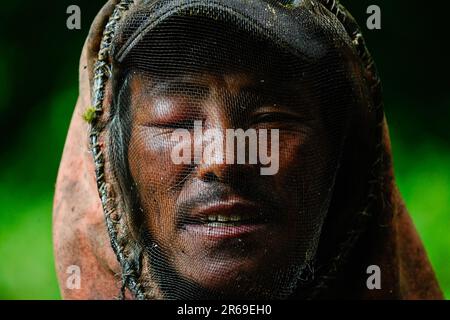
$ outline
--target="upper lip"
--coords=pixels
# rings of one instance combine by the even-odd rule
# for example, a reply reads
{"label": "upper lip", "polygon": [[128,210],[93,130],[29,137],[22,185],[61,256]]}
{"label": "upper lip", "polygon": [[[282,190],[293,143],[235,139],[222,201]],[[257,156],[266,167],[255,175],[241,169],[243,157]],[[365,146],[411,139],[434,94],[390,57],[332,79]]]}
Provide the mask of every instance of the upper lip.
{"label": "upper lip", "polygon": [[238,200],[225,200],[198,206],[198,207],[193,209],[190,213],[185,216],[183,220],[183,224],[196,224],[208,222],[208,218],[214,217],[219,217],[244,216],[256,221],[263,221],[267,219],[267,215],[263,209],[253,202],[240,199]]}

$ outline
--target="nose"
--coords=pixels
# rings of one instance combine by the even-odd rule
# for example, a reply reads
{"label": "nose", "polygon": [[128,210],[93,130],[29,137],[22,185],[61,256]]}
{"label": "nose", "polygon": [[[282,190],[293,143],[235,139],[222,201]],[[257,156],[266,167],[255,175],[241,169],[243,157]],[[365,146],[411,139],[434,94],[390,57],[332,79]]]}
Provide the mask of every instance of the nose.
{"label": "nose", "polygon": [[197,146],[201,145],[201,154],[196,154],[196,156],[202,160],[198,164],[197,170],[198,178],[205,182],[219,181],[224,182],[228,180],[232,174],[233,170],[236,170],[235,165],[227,162],[227,158],[230,159],[230,157],[227,157],[227,152],[234,152],[234,150],[227,149],[226,136],[226,127],[222,124],[217,123],[212,126],[210,122],[208,129],[204,130],[200,141],[195,140]]}
{"label": "nose", "polygon": [[[203,136],[201,152],[197,157],[200,161],[197,162],[197,175],[199,179],[205,182],[219,181],[229,183],[233,181],[242,181],[249,178],[258,171],[258,162],[249,162],[250,156],[246,153],[250,153],[250,142],[244,139],[244,148],[238,145],[238,141],[234,135],[229,135],[224,128],[207,129]],[[244,163],[238,155],[238,152],[245,152]],[[235,129],[228,129],[233,131]]]}
{"label": "nose", "polygon": [[[199,179],[206,182],[217,181],[223,182],[240,181],[251,175],[250,171],[255,171],[254,165],[237,163],[238,150],[237,143],[234,136],[230,138],[228,135],[228,130],[234,130],[245,127],[246,118],[242,116],[242,112],[236,112],[242,101],[232,93],[221,91],[221,95],[214,95],[204,104],[207,106],[204,119],[202,141],[199,141],[197,136],[195,145],[202,145],[202,155],[196,153],[195,158],[202,158],[197,167],[197,174]],[[246,139],[243,144],[249,143]]]}
{"label": "nose", "polygon": [[226,165],[220,165],[216,164],[206,165],[202,164],[198,169],[198,177],[201,181],[206,182],[223,182],[227,181],[229,177],[228,177]]}
{"label": "nose", "polygon": [[197,146],[201,145],[201,155],[197,154],[201,159],[197,169],[197,174],[199,179],[205,182],[219,181],[224,182],[229,181],[231,177],[237,175],[232,172],[237,170],[237,165],[228,161],[231,157],[226,152],[236,152],[227,146],[226,135],[227,129],[232,129],[235,125],[230,116],[225,112],[226,108],[221,104],[217,103],[210,107],[208,114],[203,125],[202,136],[195,139]]}

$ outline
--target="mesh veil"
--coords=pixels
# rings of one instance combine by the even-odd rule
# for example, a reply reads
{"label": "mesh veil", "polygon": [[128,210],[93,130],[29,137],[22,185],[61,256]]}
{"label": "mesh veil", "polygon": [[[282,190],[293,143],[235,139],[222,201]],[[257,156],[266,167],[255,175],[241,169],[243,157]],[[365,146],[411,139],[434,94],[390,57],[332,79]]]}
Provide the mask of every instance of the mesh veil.
{"label": "mesh veil", "polygon": [[[91,141],[97,167],[97,177],[112,244],[122,268],[124,285],[138,298],[194,299],[215,298],[288,298],[317,282],[314,271],[324,223],[329,212],[352,113],[355,109],[376,107],[378,103],[372,96],[376,90],[367,85],[364,70],[373,66],[357,29],[341,6],[332,1],[315,2],[311,1],[211,1],[121,1],[107,26],[97,65],[93,102],[98,112],[92,126]],[[245,132],[243,162],[238,163],[238,138],[228,140],[227,130],[235,134]],[[261,174],[270,164],[276,167],[272,174]],[[218,142],[213,152],[206,153],[212,141]],[[174,132],[183,132],[184,136],[174,139]],[[104,106],[105,95],[110,95],[108,107]],[[234,161],[227,162],[230,153]],[[173,156],[182,156],[182,162]]]}

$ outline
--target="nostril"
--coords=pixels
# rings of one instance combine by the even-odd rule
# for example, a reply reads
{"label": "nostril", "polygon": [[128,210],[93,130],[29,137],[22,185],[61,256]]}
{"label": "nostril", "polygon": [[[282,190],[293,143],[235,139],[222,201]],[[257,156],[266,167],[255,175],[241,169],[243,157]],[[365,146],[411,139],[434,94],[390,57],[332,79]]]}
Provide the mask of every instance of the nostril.
{"label": "nostril", "polygon": [[201,179],[205,182],[210,182],[219,181],[219,177],[213,172],[209,171],[205,173],[201,176]]}
{"label": "nostril", "polygon": [[202,164],[197,167],[197,178],[204,182],[223,182],[221,183],[229,182],[231,176],[235,170],[233,166],[229,165],[217,164]]}

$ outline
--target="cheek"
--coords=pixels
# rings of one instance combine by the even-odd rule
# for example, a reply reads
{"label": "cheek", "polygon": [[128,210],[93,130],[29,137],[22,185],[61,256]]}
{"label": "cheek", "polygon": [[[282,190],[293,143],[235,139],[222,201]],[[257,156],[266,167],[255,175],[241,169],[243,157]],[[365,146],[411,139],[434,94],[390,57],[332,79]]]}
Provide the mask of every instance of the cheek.
{"label": "cheek", "polygon": [[326,178],[329,174],[330,160],[330,155],[327,148],[327,142],[324,136],[319,135],[293,134],[284,133],[280,138],[279,162],[280,166],[278,174],[273,177],[276,182],[278,192],[286,195],[286,200],[291,202],[296,201],[301,201],[304,205],[308,205],[309,199],[309,195],[321,193],[321,188],[329,187]]}
{"label": "cheek", "polygon": [[171,190],[175,190],[182,176],[185,171],[183,166],[174,165],[171,159],[171,154],[172,146],[170,140],[170,135],[166,135],[157,134],[151,128],[137,126],[133,128],[128,153],[128,158],[130,171],[137,188],[143,209],[147,226],[152,234],[157,238],[164,237],[168,230],[173,227],[174,215],[174,211],[177,195]]}
{"label": "cheek", "polygon": [[286,134],[280,137],[280,166],[279,173],[273,177],[274,185],[274,190],[280,195],[287,210],[286,216],[289,220],[289,224],[285,232],[292,237],[291,242],[296,244],[300,243],[305,246],[305,250],[308,250],[310,241],[314,239],[321,225],[323,216],[320,213],[329,191],[330,183],[330,176],[329,167],[331,167],[331,161],[325,137],[317,135],[313,136]]}
{"label": "cheek", "polygon": [[306,148],[308,148],[308,139],[301,133],[283,133],[280,135],[279,156],[279,171],[275,178],[283,183],[285,187],[288,186],[296,186],[298,176],[303,172],[302,168],[304,164],[301,157],[305,154]]}

